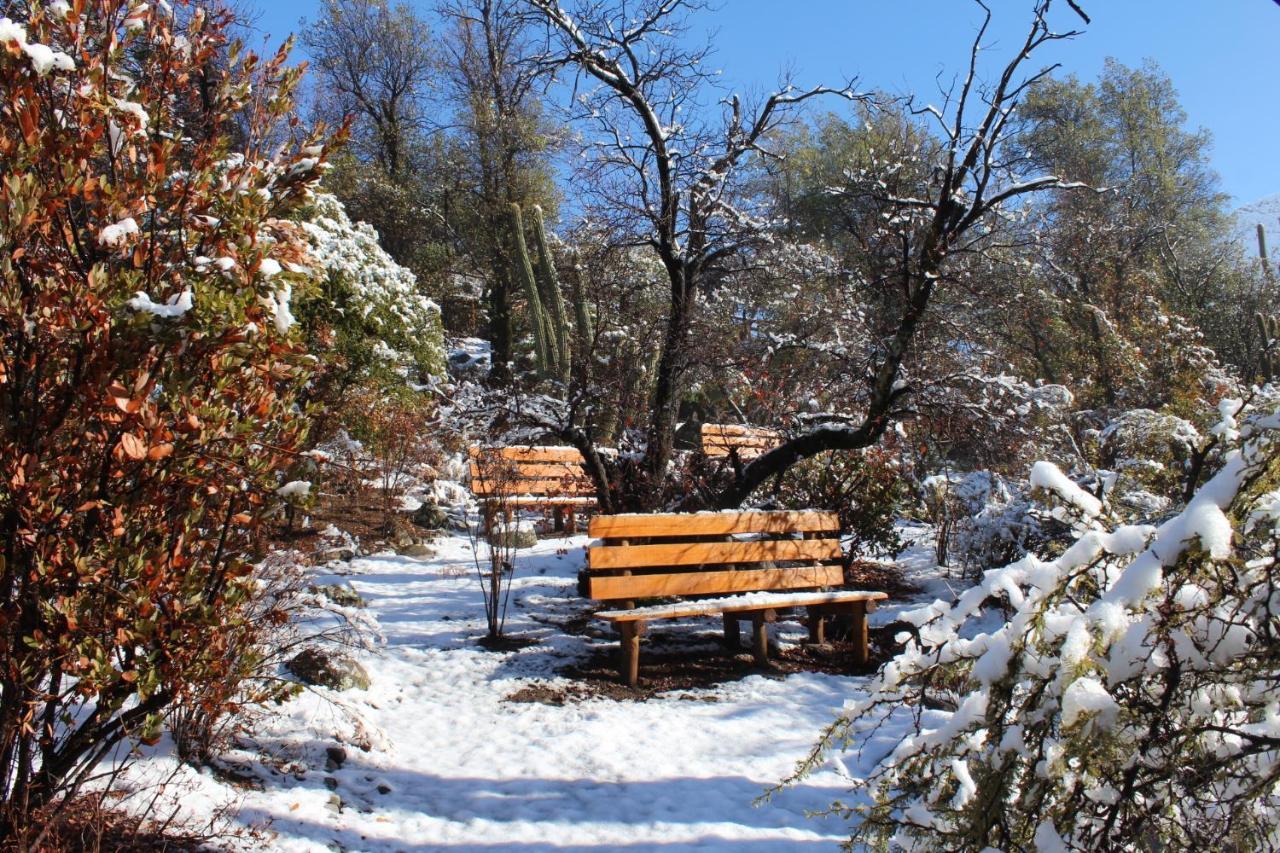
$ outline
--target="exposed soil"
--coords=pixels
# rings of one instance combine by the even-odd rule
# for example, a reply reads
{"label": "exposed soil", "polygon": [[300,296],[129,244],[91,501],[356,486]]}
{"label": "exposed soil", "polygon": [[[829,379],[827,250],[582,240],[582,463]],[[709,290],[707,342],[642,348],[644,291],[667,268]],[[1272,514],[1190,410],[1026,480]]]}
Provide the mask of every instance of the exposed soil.
{"label": "exposed soil", "polygon": [[845,572],[846,584],[852,588],[876,590],[886,592],[891,599],[899,599],[912,596],[920,591],[918,586],[905,579],[900,569],[894,564],[859,560],[854,562]]}
{"label": "exposed soil", "polygon": [[495,652],[505,652],[516,651],[540,643],[537,638],[504,635],[499,637],[484,636],[476,641],[479,646],[488,651]]}
{"label": "exposed soil", "polygon": [[646,636],[642,649],[640,663],[640,684],[634,688],[621,683],[618,672],[619,654],[617,647],[605,647],[587,659],[565,666],[558,673],[579,683],[573,686],[576,691],[580,685],[590,689],[590,695],[623,700],[641,700],[674,692],[707,688],[755,675],[780,678],[798,672],[819,672],[842,675],[868,674],[875,671],[879,661],[861,667],[852,663],[853,645],[843,640],[817,645],[802,644],[771,652],[767,666],[758,666],[749,651],[731,650],[719,644],[714,646],[695,637],[673,637],[659,629]]}

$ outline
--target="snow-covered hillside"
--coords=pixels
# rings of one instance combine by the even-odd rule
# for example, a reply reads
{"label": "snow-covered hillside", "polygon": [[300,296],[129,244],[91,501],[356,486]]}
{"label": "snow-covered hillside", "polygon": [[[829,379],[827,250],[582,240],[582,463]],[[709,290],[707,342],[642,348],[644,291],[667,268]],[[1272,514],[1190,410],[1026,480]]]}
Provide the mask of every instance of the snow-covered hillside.
{"label": "snow-covered hillside", "polygon": [[1247,253],[1253,256],[1257,256],[1256,226],[1261,223],[1266,229],[1270,254],[1275,255],[1274,248],[1280,238],[1280,192],[1262,198],[1240,207],[1234,212],[1237,222],[1237,234]]}

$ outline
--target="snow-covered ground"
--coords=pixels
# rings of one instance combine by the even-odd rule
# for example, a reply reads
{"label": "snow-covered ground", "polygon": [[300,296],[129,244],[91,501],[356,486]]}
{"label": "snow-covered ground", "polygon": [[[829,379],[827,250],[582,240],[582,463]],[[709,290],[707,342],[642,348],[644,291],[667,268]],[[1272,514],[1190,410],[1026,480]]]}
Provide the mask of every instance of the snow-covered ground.
{"label": "snow-covered ground", "polygon": [[[263,831],[248,847],[288,851],[493,849],[498,850],[726,849],[747,850],[834,849],[847,830],[838,819],[806,818],[805,812],[824,808],[848,789],[839,767],[856,774],[861,768],[850,755],[762,805],[754,804],[765,789],[786,776],[864,679],[820,674],[753,675],[740,681],[638,701],[572,697],[562,705],[506,701],[515,691],[537,685],[572,692],[574,682],[555,674],[558,668],[617,642],[605,632],[567,633],[563,626],[588,608],[574,585],[586,539],[548,539],[520,553],[507,631],[539,642],[514,652],[488,652],[475,644],[484,631],[482,600],[466,536],[440,540],[436,558],[414,559],[384,553],[328,566],[317,582],[349,581],[365,600],[380,635],[373,648],[355,654],[373,679],[368,691],[310,691],[255,724],[254,740],[228,757],[262,779],[262,790],[244,790],[179,766],[160,748],[130,773],[134,780],[178,772],[165,791],[196,818],[230,801],[239,805],[233,824]],[[909,578],[926,585],[928,597],[943,591],[922,539],[903,556]],[[893,620],[904,603],[887,601],[875,621]],[[802,627],[779,623],[780,641],[799,640]],[[346,759],[335,767],[331,751],[340,746]],[[860,764],[877,757],[874,742]]]}

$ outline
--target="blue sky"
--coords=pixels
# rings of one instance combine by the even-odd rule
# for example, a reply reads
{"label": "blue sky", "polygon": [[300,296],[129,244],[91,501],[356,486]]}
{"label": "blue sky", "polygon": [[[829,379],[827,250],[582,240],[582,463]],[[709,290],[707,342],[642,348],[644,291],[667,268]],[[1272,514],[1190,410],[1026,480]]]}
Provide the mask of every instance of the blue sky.
{"label": "blue sky", "polygon": [[[1280,192],[1280,29],[1280,6],[1273,0],[1078,0],[1094,21],[1080,38],[1043,55],[1086,80],[1095,78],[1109,55],[1130,66],[1154,58],[1175,83],[1191,125],[1207,127],[1214,135],[1213,163],[1222,178],[1222,187],[1239,204]],[[789,70],[798,84],[837,83],[856,75],[861,87],[915,93],[936,101],[939,81],[948,82],[967,60],[967,47],[979,18],[977,6],[964,0],[721,0],[719,10],[696,19],[694,36],[713,35],[716,61],[729,85],[746,92],[774,87],[782,71]],[[990,0],[996,19],[987,42],[992,63],[1004,58],[1020,37],[1029,15],[1030,0]],[[299,19],[314,17],[317,1],[279,2],[248,0],[261,14],[256,27],[275,41],[298,28]],[[1061,1],[1054,12],[1059,29],[1082,24]]]}

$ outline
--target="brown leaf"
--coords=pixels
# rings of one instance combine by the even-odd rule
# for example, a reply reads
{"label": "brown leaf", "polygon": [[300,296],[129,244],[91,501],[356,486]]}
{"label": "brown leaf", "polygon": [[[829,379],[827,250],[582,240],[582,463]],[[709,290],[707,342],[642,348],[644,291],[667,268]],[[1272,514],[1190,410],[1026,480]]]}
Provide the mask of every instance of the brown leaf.
{"label": "brown leaf", "polygon": [[165,458],[172,454],[174,447],[172,443],[163,443],[152,446],[148,452],[147,457],[152,460],[157,460]]}
{"label": "brown leaf", "polygon": [[140,399],[133,399],[130,392],[124,386],[117,382],[112,384],[108,389],[108,396],[113,404],[123,412],[133,414],[141,407],[143,401]]}
{"label": "brown leaf", "polygon": [[144,441],[132,433],[124,433],[121,438],[121,446],[126,456],[134,460],[140,460],[146,457],[147,453],[147,447]]}

